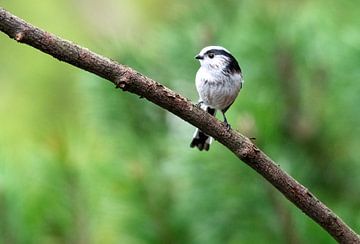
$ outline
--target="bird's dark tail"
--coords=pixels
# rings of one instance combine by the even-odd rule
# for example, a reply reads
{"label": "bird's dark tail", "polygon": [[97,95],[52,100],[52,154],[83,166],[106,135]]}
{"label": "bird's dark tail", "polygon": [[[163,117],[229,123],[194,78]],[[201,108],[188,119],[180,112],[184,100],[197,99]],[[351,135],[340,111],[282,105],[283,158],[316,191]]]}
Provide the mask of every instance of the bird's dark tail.
{"label": "bird's dark tail", "polygon": [[[212,138],[204,133],[198,129],[196,129],[192,141],[190,145],[191,148],[196,147],[201,151],[203,150],[208,151],[209,149],[209,147],[212,141]],[[210,114],[214,116],[215,116],[215,109],[214,109],[207,107],[204,109]]]}

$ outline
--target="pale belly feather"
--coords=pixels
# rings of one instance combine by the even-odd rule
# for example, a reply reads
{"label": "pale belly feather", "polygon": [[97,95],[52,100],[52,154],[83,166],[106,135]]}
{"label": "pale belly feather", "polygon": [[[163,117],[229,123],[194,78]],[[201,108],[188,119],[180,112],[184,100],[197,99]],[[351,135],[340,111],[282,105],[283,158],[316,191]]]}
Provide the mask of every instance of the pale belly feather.
{"label": "pale belly feather", "polygon": [[215,73],[210,74],[205,72],[200,68],[196,76],[196,87],[200,97],[200,100],[206,105],[219,110],[222,110],[226,108],[231,105],[237,96],[241,88],[242,82],[242,77],[239,75],[234,75],[226,76],[222,73],[217,74]]}

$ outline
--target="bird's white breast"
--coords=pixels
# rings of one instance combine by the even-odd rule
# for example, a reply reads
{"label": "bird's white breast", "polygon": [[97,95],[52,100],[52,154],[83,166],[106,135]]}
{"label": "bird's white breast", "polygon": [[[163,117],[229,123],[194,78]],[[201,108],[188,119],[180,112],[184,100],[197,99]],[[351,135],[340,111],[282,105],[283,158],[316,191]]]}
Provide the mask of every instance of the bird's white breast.
{"label": "bird's white breast", "polygon": [[233,103],[239,92],[241,88],[243,80],[241,74],[238,73],[227,75],[221,70],[217,69],[208,69],[201,66],[196,75],[196,87],[200,97],[200,100],[204,102],[204,104],[213,108],[221,110],[225,109]]}

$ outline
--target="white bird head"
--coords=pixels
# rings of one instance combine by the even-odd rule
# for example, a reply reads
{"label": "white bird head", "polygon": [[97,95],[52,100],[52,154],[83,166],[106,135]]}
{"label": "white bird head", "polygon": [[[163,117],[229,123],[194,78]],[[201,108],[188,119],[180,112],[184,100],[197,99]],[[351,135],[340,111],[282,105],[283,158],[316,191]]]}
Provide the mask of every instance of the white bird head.
{"label": "white bird head", "polygon": [[238,64],[238,63],[234,57],[228,50],[223,47],[219,46],[208,46],[204,48],[203,48],[200,52],[195,58],[199,60],[202,67],[208,69],[209,71],[212,70],[221,70],[228,69],[228,71],[233,72],[241,72],[240,68]]}

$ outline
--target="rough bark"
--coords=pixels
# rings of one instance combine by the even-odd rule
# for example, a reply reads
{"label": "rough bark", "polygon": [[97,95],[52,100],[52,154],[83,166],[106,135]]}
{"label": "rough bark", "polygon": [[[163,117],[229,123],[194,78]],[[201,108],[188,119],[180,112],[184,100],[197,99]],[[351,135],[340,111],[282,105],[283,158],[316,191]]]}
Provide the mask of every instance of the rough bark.
{"label": "rough bark", "polygon": [[333,212],[313,195],[309,190],[292,178],[246,137],[233,130],[229,130],[215,118],[193,105],[190,101],[157,82],[124,65],[118,63],[77,45],[31,25],[0,7],[0,30],[16,41],[27,44],[60,60],[109,80],[119,88],[145,98],[150,101],[167,110],[200,129],[214,138],[230,150],[240,159],[256,171],[275,187],[288,199],[323,228],[340,243],[360,243],[360,237]]}

